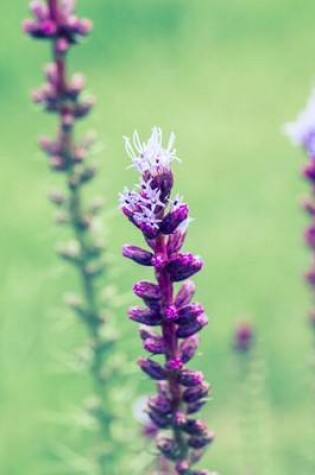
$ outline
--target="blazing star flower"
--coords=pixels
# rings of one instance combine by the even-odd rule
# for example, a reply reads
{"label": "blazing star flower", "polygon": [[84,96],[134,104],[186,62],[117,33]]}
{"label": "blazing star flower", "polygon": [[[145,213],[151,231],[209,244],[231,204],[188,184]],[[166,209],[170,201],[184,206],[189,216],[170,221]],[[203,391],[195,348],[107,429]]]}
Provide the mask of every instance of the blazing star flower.
{"label": "blazing star flower", "polygon": [[[311,195],[307,198],[302,200],[301,205],[305,212],[309,215],[311,222],[304,232],[304,241],[313,254],[315,250],[315,201],[314,197],[315,175],[315,89],[313,89],[310,98],[306,107],[298,116],[297,120],[293,123],[290,123],[285,126],[285,131],[294,144],[301,146],[310,159],[303,169],[303,174],[310,184],[312,189]],[[305,274],[305,279],[310,286],[313,292],[315,292],[315,264],[313,259],[311,267]],[[314,320],[315,322],[314,311],[310,311],[310,323],[315,329]]]}
{"label": "blazing star flower", "polygon": [[[191,475],[208,475],[209,471],[195,469],[194,465],[200,460],[206,448],[214,439],[214,434],[206,428],[206,424],[194,417],[208,400],[209,388],[202,373],[185,367],[194,356],[199,344],[198,332],[207,325],[208,319],[202,306],[192,302],[195,291],[195,285],[188,279],[202,269],[203,262],[200,257],[188,252],[181,252],[190,222],[188,206],[179,195],[171,199],[173,185],[172,162],[179,160],[174,146],[175,136],[172,132],[166,148],[163,144],[161,129],[154,127],[148,142],[142,142],[137,132],[133,134],[132,140],[125,138],[126,151],[140,176],[140,182],[131,190],[125,188],[119,198],[121,211],[133,225],[139,229],[150,249],[143,249],[132,244],[123,246],[123,255],[140,265],[151,266],[154,270],[156,282],[140,281],[134,285],[134,293],[144,302],[144,307],[132,307],[128,313],[131,320],[141,324],[140,335],[145,350],[151,354],[152,358],[140,358],[138,363],[143,372],[157,383],[157,394],[148,398],[146,411],[156,431],[156,444],[161,456],[169,462],[176,474]],[[179,291],[175,294],[175,283],[183,281]],[[155,361],[158,354],[164,358],[163,362]]]}

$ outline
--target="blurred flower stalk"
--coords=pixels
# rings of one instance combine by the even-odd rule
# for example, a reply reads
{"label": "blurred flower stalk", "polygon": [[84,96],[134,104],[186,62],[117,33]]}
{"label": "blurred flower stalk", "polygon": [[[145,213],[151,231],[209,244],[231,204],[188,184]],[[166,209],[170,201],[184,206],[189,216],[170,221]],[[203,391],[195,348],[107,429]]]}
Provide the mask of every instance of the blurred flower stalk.
{"label": "blurred flower stalk", "polygon": [[[146,411],[151,421],[151,428],[155,430],[156,444],[161,457],[159,463],[166,461],[177,474],[186,475],[208,475],[210,471],[194,468],[202,457],[207,446],[213,442],[214,436],[213,432],[208,430],[206,423],[195,417],[207,401],[210,387],[205,381],[202,373],[186,367],[197,351],[199,344],[197,333],[207,325],[208,319],[202,306],[192,302],[195,292],[195,286],[189,278],[201,270],[203,263],[200,257],[188,252],[181,252],[190,222],[188,206],[179,195],[171,199],[174,178],[171,168],[172,163],[179,160],[174,149],[175,135],[171,134],[167,147],[163,145],[161,129],[155,127],[146,143],[142,143],[137,131],[133,135],[132,141],[125,137],[125,147],[134,167],[140,176],[140,182],[134,190],[125,189],[120,196],[120,205],[122,212],[129,221],[138,228],[149,248],[144,249],[131,244],[123,247],[123,255],[139,265],[153,267],[156,279],[154,283],[145,280],[134,284],[134,292],[144,303],[145,307],[132,307],[129,311],[129,318],[133,321],[141,324],[140,335],[145,350],[152,354],[151,358],[140,358],[138,364],[144,373],[157,383],[157,393],[148,399]],[[175,296],[175,284],[184,281]],[[160,354],[164,358],[163,364],[155,360]],[[155,332],[154,327],[161,330]]]}
{"label": "blurred flower stalk", "polygon": [[235,367],[235,390],[233,396],[238,407],[238,428],[237,432],[240,446],[237,451],[238,457],[239,468],[237,473],[248,475],[261,475],[277,473],[273,465],[271,421],[271,417],[266,388],[265,366],[263,357],[257,352],[256,337],[256,333],[250,323],[244,321],[236,326],[233,335],[232,348],[234,353]]}
{"label": "blurred flower stalk", "polygon": [[93,198],[89,204],[84,203],[84,189],[96,176],[96,168],[87,162],[87,157],[93,142],[92,138],[88,135],[81,140],[75,140],[74,134],[77,123],[89,114],[93,105],[93,100],[84,95],[85,78],[80,74],[69,75],[68,70],[68,54],[71,48],[88,35],[93,27],[90,20],[77,18],[74,0],[49,0],[45,3],[35,0],[29,5],[33,18],[24,22],[24,31],[35,39],[48,41],[52,48],[53,61],[44,68],[46,83],[33,93],[33,100],[49,113],[55,114],[58,120],[58,131],[55,139],[41,138],[40,146],[48,158],[48,163],[53,171],[63,176],[65,183],[65,191],[53,191],[49,197],[58,209],[56,220],[58,224],[68,226],[72,232],[74,239],[59,248],[59,255],[76,269],[81,283],[81,295],[73,295],[68,301],[73,310],[86,327],[89,337],[89,369],[93,382],[93,395],[85,408],[98,424],[98,444],[94,444],[92,458],[91,473],[100,475],[122,473],[116,468],[118,454],[122,452],[119,442],[114,440],[115,406],[111,394],[114,379],[119,378],[121,363],[117,362],[114,349],[116,335],[101,304],[99,279],[104,276],[107,267],[104,258],[104,245],[98,241],[95,230],[98,215],[101,209],[101,202]]}

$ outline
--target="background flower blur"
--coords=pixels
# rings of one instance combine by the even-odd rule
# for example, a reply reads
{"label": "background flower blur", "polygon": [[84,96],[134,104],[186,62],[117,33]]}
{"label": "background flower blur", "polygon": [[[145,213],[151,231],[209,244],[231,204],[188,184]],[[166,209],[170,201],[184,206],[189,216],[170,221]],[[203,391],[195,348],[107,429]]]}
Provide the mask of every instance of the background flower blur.
{"label": "background flower blur", "polygon": [[[300,278],[309,264],[309,254],[304,249],[302,234],[305,218],[297,206],[297,199],[305,188],[297,174],[305,158],[281,134],[281,126],[301,109],[315,76],[315,59],[311,51],[315,40],[315,5],[310,2],[299,3],[293,0],[265,0],[261,2],[246,0],[80,0],[79,9],[95,23],[95,29],[88,43],[72,53],[71,61],[75,70],[84,70],[89,79],[88,85],[99,100],[89,123],[98,133],[100,141],[96,157],[102,168],[97,191],[106,195],[108,208],[112,208],[110,251],[122,292],[126,292],[137,277],[137,268],[123,264],[120,254],[122,244],[136,240],[137,234],[120,215],[116,205],[117,195],[126,182],[127,173],[121,172],[128,165],[121,137],[130,134],[136,126],[145,137],[153,124],[159,124],[166,133],[174,129],[179,144],[178,153],[185,165],[177,168],[177,177],[197,224],[191,227],[186,248],[196,249],[206,260],[205,270],[196,279],[199,300],[204,303],[211,321],[204,331],[201,348],[204,357],[195,360],[214,386],[214,397],[204,414],[216,432],[216,442],[207,455],[208,465],[223,474],[235,474],[234,459],[237,455],[237,406],[232,376],[231,332],[241,315],[251,315],[265,361],[272,430],[273,475],[313,474],[305,453],[312,442],[304,423],[309,420],[308,359],[311,347],[311,336],[306,318],[309,307],[309,295]],[[76,437],[72,415],[86,393],[87,377],[67,373],[68,359],[84,340],[83,330],[72,324],[61,302],[65,279],[73,280],[73,275],[59,263],[51,250],[59,235],[52,223],[52,210],[45,195],[56,182],[36,144],[36,132],[49,134],[56,128],[51,118],[33,110],[27,92],[42,81],[41,65],[49,60],[48,51],[34,46],[21,32],[20,23],[27,15],[28,1],[2,0],[0,56],[1,136],[1,234],[0,259],[2,271],[0,337],[0,473],[4,475],[30,475],[54,472],[54,451],[66,450],[67,443]],[[131,336],[122,342],[131,362],[138,357],[139,343],[123,307],[116,316],[122,332]],[[143,380],[142,393],[150,391],[150,384]],[[269,475],[262,466],[258,473]]]}

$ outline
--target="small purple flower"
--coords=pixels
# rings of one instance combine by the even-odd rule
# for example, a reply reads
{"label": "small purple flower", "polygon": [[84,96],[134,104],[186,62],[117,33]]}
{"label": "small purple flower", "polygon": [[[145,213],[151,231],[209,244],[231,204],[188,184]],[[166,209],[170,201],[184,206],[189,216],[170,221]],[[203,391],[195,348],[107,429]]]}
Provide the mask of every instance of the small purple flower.
{"label": "small purple flower", "polygon": [[[195,292],[195,286],[192,281],[186,280],[201,270],[203,263],[201,258],[191,253],[181,251],[184,243],[190,221],[188,205],[178,196],[171,198],[172,189],[174,180],[171,165],[173,161],[179,160],[174,147],[175,135],[171,134],[167,147],[163,145],[161,129],[154,127],[148,142],[142,142],[136,131],[131,140],[125,138],[126,150],[132,161],[132,166],[140,173],[140,181],[132,191],[126,188],[120,195],[120,203],[121,211],[134,226],[139,229],[150,249],[146,250],[133,245],[124,246],[122,251],[124,256],[142,265],[153,266],[156,282],[141,281],[134,285],[134,293],[145,302],[146,308],[132,307],[128,313],[131,319],[146,326],[140,328],[140,335],[146,350],[153,355],[162,355],[164,363],[159,363],[153,359],[141,358],[138,363],[142,370],[154,380],[158,382],[158,394],[149,398],[147,412],[154,426],[164,431],[157,430],[157,445],[161,456],[168,460],[177,474],[205,474],[209,472],[193,470],[193,465],[199,460],[206,447],[213,441],[213,433],[208,431],[205,423],[190,416],[200,411],[207,400],[209,387],[204,381],[203,374],[185,366],[194,356],[198,348],[199,340],[197,334],[209,321],[201,304],[192,302]],[[184,281],[176,295],[174,291],[175,282]],[[147,326],[160,328],[160,332],[153,331]]]}
{"label": "small purple flower", "polygon": [[248,323],[240,323],[236,328],[234,334],[233,341],[233,345],[235,349],[242,352],[246,352],[250,350],[252,346],[253,342],[254,334],[252,326]]}

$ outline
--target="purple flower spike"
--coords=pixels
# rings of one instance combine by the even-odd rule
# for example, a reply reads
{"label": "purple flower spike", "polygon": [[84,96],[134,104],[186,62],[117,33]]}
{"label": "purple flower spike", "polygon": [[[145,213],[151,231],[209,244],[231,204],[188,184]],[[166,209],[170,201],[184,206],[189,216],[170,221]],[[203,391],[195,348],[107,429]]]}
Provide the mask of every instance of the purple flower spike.
{"label": "purple flower spike", "polygon": [[[315,211],[314,196],[315,174],[315,89],[313,89],[305,109],[300,113],[295,121],[286,125],[284,130],[294,144],[301,147],[309,159],[303,170],[303,175],[306,180],[310,182],[311,188],[311,194],[309,198],[303,200],[301,204],[302,208],[307,212],[311,220],[311,223],[304,233],[304,238],[314,257],[315,245]],[[315,290],[315,268],[313,262],[310,270],[305,273],[305,280],[310,286],[313,293]]]}
{"label": "purple flower spike", "polygon": [[[51,59],[43,69],[45,82],[33,92],[32,97],[35,103],[46,112],[55,116],[56,128],[53,138],[41,138],[39,144],[47,159],[49,167],[59,174],[58,178],[62,191],[50,195],[51,202],[58,208],[54,223],[67,227],[67,239],[72,238],[56,251],[63,260],[74,266],[78,278],[79,294],[66,301],[87,331],[88,339],[86,346],[89,353],[89,363],[86,367],[91,381],[92,394],[89,402],[85,405],[84,412],[92,419],[95,430],[90,441],[86,438],[85,443],[95,445],[95,455],[91,461],[94,473],[115,475],[123,473],[122,464],[127,451],[122,446],[127,447],[127,439],[120,438],[120,443],[116,444],[113,435],[115,431],[114,427],[121,416],[121,407],[113,403],[114,393],[113,388],[123,380],[123,364],[112,363],[117,360],[116,342],[118,335],[113,331],[109,310],[112,306],[114,296],[108,295],[106,299],[102,298],[100,285],[97,278],[104,278],[109,283],[104,245],[100,241],[96,228],[102,206],[99,199],[88,193],[89,198],[85,199],[85,185],[90,184],[97,173],[97,168],[90,163],[89,152],[94,143],[94,134],[89,133],[82,137],[77,129],[78,123],[89,114],[95,102],[84,95],[85,81],[84,75],[77,73],[71,74],[70,54],[73,46],[80,42],[90,32],[92,24],[89,20],[79,18],[76,9],[77,0],[31,0],[30,5],[31,19],[26,20],[23,25],[24,31],[34,39],[45,40]],[[147,309],[146,311],[134,310],[129,318],[147,325],[158,325],[161,321],[160,315]],[[151,254],[146,251],[128,247],[124,252],[129,258],[146,265],[150,265]]]}
{"label": "purple flower spike", "polygon": [[[195,285],[191,280],[186,280],[201,270],[203,263],[200,257],[188,252],[181,252],[190,222],[188,205],[179,197],[171,198],[174,177],[171,168],[172,162],[178,160],[174,146],[175,134],[171,134],[167,147],[163,143],[162,131],[158,128],[154,128],[148,142],[142,142],[137,132],[133,134],[132,140],[125,139],[126,150],[132,161],[132,166],[140,173],[140,183],[133,189],[125,189],[120,195],[120,203],[121,211],[133,225],[140,230],[144,239],[150,249],[146,250],[133,245],[123,246],[123,255],[141,265],[152,266],[157,283],[141,281],[134,285],[134,293],[145,302],[146,308],[132,307],[128,313],[131,320],[146,325],[140,329],[140,336],[143,341],[144,349],[158,357],[161,355],[165,362],[159,363],[151,359],[143,358],[139,359],[139,366],[152,379],[158,382],[157,395],[149,398],[147,412],[156,430],[157,447],[160,453],[159,458],[171,465],[170,472],[184,475],[203,474],[201,470],[194,470],[194,464],[199,462],[206,446],[213,441],[213,433],[208,431],[206,424],[194,417],[207,401],[209,386],[205,383],[203,374],[185,366],[195,355],[200,342],[196,334],[209,322],[202,305],[192,302],[195,292]],[[184,281],[175,296],[175,282]],[[159,333],[151,330],[150,325],[161,329]]]}

